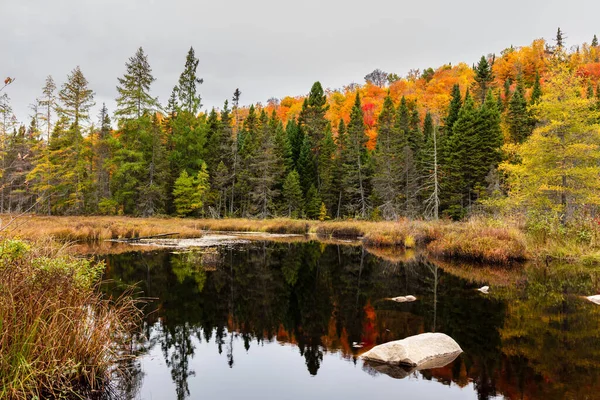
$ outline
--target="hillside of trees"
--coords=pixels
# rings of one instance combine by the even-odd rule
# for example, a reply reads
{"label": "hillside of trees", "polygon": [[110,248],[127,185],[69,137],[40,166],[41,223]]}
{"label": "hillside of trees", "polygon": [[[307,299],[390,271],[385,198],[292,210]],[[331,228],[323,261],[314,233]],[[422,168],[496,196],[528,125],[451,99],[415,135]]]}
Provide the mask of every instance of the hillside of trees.
{"label": "hillside of trees", "polygon": [[59,86],[50,75],[36,100],[30,122],[21,126],[13,115],[8,94],[19,85],[4,86],[0,99],[0,212],[32,212],[51,215],[75,215],[92,214],[145,216],[160,215],[219,217],[261,217],[396,219],[400,217],[461,219],[474,213],[511,210],[545,213],[564,223],[573,218],[594,215],[600,202],[600,130],[600,48],[595,35],[591,43],[566,49],[560,29],[552,42],[538,39],[528,46],[506,48],[501,54],[484,56],[472,67],[464,63],[410,71],[406,77],[377,70],[365,76],[365,84],[352,84],[339,90],[326,90],[316,81],[306,96],[270,99],[267,103],[241,107],[242,92],[237,88],[221,109],[203,112],[200,92],[202,81],[193,47],[189,49],[181,75],[165,105],[152,95],[153,74],[148,57],[141,47],[126,63],[124,75],[117,80],[117,110],[108,110],[104,105],[97,117],[89,115],[94,103],[94,90],[77,66]]}

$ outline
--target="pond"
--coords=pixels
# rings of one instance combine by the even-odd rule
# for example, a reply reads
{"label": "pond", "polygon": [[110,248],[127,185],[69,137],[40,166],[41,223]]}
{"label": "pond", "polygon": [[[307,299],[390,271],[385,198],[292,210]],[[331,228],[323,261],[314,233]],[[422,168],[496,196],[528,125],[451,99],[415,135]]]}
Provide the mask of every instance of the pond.
{"label": "pond", "polygon": [[[376,257],[360,246],[326,245],[318,242],[292,243],[255,242],[248,244],[211,248],[206,251],[175,253],[167,251],[135,252],[103,256],[107,265],[105,291],[116,296],[132,284],[141,296],[152,298],[145,308],[146,316],[135,343],[139,358],[128,365],[132,378],[118,385],[123,397],[131,399],[266,399],[304,399],[308,398],[359,399],[417,398],[422,399],[585,399],[600,398],[600,309],[575,294],[598,285],[585,274],[571,276],[568,280],[540,271],[526,275],[518,271],[500,272],[509,276],[504,286],[491,284],[490,295],[475,290],[486,280],[485,272],[474,279],[456,272],[461,267],[432,263],[421,257],[400,259]],[[389,376],[366,365],[357,357],[372,346],[420,333],[443,332],[455,339],[465,352],[452,363],[442,368]],[[394,303],[389,297],[412,294],[419,300],[411,303]]]}

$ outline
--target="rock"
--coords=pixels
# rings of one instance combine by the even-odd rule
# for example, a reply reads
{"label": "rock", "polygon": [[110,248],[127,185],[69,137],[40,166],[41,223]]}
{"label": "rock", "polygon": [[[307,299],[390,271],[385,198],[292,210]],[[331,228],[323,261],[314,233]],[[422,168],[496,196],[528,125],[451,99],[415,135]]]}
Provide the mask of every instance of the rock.
{"label": "rock", "polygon": [[594,296],[590,296],[586,297],[586,299],[595,304],[599,304],[600,306],[600,295],[592,295]]}
{"label": "rock", "polygon": [[416,297],[412,295],[407,295],[409,296],[400,296],[392,298],[390,300],[401,303],[404,302],[412,302],[418,299]]}
{"label": "rock", "polygon": [[389,342],[375,347],[360,356],[365,360],[373,362],[400,365],[405,365],[422,369],[427,369],[441,367],[446,365],[453,361],[462,351],[459,345],[450,337],[442,333],[425,333],[418,335],[409,337],[401,340]]}
{"label": "rock", "polygon": [[478,289],[477,290],[485,294],[488,294],[489,288],[489,286],[484,286]]}

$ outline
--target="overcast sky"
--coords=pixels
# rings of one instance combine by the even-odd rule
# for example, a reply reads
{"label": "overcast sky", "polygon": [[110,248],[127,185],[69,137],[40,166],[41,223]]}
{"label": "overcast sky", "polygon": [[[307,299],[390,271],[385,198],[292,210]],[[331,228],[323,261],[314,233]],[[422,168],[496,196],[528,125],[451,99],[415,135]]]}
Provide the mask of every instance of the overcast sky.
{"label": "overcast sky", "polygon": [[306,94],[314,81],[320,80],[325,87],[338,88],[352,82],[363,83],[363,76],[377,67],[403,76],[412,68],[436,67],[448,62],[475,62],[481,55],[499,51],[511,45],[526,45],[536,38],[553,38],[559,25],[567,35],[567,46],[590,41],[594,33],[600,34],[600,2],[587,0],[506,0],[493,2],[482,0],[441,0],[419,1],[383,0],[302,0],[294,2],[267,0],[191,1],[167,0],[0,0],[0,77],[12,76],[17,79],[7,90],[19,120],[28,120],[28,105],[40,96],[45,77],[51,73],[59,87],[74,67],[79,65],[96,94],[96,104],[106,103],[112,113],[115,107],[117,77],[125,72],[124,63],[141,45],[146,52],[156,80],[152,87],[152,93],[165,103],[183,68],[187,51],[192,45],[200,61],[198,71],[204,82],[200,89],[205,108],[220,107],[238,86],[242,92],[242,103],[266,102],[269,98]]}

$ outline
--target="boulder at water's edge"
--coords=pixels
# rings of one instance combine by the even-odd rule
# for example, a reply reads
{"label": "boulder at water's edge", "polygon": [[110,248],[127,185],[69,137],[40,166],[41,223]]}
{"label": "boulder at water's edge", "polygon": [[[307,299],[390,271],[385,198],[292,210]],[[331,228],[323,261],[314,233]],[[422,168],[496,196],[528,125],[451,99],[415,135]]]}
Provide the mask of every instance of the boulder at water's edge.
{"label": "boulder at water's edge", "polygon": [[375,347],[360,356],[365,360],[375,362],[411,366],[420,369],[425,369],[442,367],[453,361],[462,351],[461,347],[450,337],[442,333],[426,333],[406,338],[401,340],[389,342]]}

